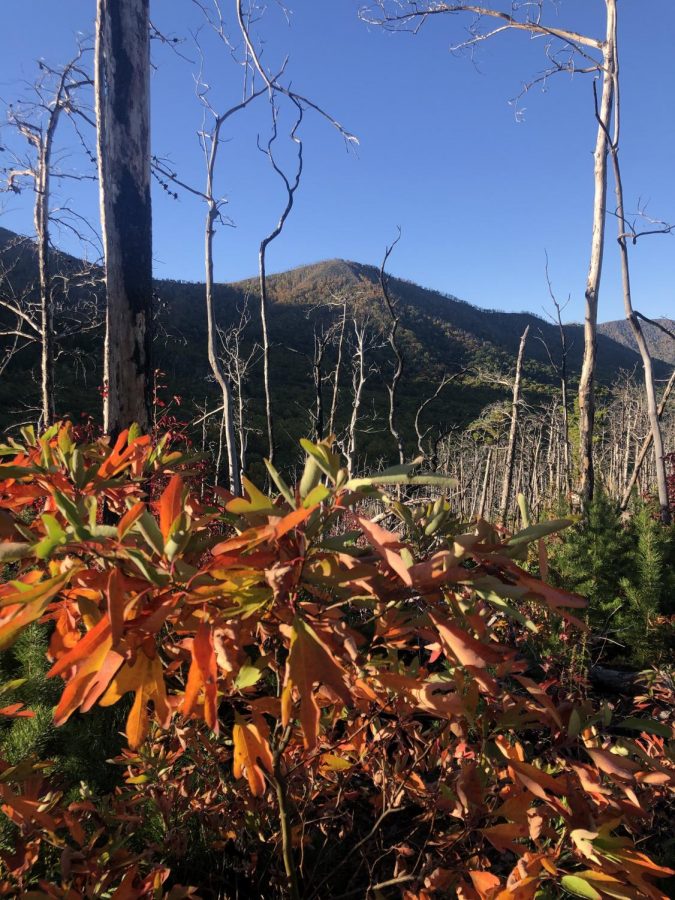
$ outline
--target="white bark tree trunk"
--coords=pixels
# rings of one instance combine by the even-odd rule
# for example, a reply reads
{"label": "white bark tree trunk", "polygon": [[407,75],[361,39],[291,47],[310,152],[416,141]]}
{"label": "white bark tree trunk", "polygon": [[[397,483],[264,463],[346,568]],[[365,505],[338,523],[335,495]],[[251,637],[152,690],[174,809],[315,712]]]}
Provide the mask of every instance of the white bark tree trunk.
{"label": "white bark tree trunk", "polygon": [[522,376],[522,369],[525,347],[529,331],[529,324],[522,335],[520,341],[513,389],[511,421],[503,481],[500,509],[502,523],[506,523],[511,489],[517,432],[521,382]]}
{"label": "white bark tree trunk", "polygon": [[596,364],[598,303],[604,251],[606,214],[608,135],[611,119],[613,102],[617,11],[616,0],[606,0],[606,38],[603,47],[603,82],[594,160],[594,194],[591,251],[585,294],[584,353],[578,393],[579,401],[579,430],[580,482],[579,493],[584,507],[592,499],[594,487],[593,452],[593,436],[595,413],[595,397],[594,388]]}
{"label": "white bark tree trunk", "polygon": [[627,238],[628,227],[626,222],[624,196],[619,157],[620,123],[620,103],[618,50],[615,45],[614,86],[615,101],[614,132],[610,145],[610,149],[614,175],[616,204],[616,215],[621,265],[624,307],[625,315],[634,336],[642,359],[644,374],[644,383],[653,448],[656,479],[661,521],[666,525],[670,524],[671,519],[663,441],[654,383],[652,357],[638,317],[633,309]]}
{"label": "white bark tree trunk", "polygon": [[34,224],[37,241],[40,302],[41,376],[42,425],[45,429],[52,424],[55,415],[54,394],[54,357],[53,352],[54,325],[49,264],[49,208],[51,148],[57,113],[51,117],[44,141],[40,147],[35,189],[36,197],[34,212]]}
{"label": "white bark tree trunk", "polygon": [[[638,478],[643,463],[652,444],[653,436],[653,430],[650,430],[643,443],[634,465],[633,472],[625,488],[620,505],[621,510],[627,509],[630,498]],[[660,421],[666,408],[670,394],[675,383],[675,370],[674,370],[665,388],[657,410],[657,415]],[[628,435],[627,452],[630,447],[630,438],[631,434],[629,429]],[[626,460],[625,468],[627,472],[627,460]]]}

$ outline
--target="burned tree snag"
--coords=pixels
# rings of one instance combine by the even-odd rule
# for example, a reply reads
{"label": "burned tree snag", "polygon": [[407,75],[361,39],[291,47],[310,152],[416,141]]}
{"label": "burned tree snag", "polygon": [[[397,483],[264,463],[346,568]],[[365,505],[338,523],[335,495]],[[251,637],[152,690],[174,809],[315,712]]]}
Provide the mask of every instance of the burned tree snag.
{"label": "burned tree snag", "polygon": [[520,399],[520,391],[522,375],[522,369],[525,347],[529,331],[528,324],[520,339],[513,390],[511,420],[504,474],[500,507],[502,524],[506,522],[512,483],[516,440],[517,436],[518,418]]}
{"label": "burned tree snag", "polygon": [[147,430],[151,421],[152,246],[150,189],[149,0],[98,0],[96,38],[96,107],[101,219],[106,268],[107,303],[104,367],[104,430],[113,435],[135,422]]}

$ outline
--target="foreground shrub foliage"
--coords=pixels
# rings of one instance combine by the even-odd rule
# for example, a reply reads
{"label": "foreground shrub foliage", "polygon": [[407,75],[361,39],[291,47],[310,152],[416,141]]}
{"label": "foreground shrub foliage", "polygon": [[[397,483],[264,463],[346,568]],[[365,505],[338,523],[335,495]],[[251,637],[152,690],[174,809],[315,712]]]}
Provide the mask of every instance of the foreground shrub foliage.
{"label": "foreground shrub foliage", "polygon": [[[575,614],[585,602],[534,577],[522,566],[532,543],[546,572],[545,537],[568,523],[536,524],[509,538],[482,523],[467,529],[456,524],[443,493],[453,490],[447,478],[415,475],[406,467],[351,481],[328,445],[303,442],[307,462],[299,486],[291,488],[269,467],[277,495],[269,497],[247,482],[245,499],[218,492],[209,500],[185,457],[146,436],[123,433],[115,444],[77,442],[67,423],[0,448],[0,557],[6,576],[0,588],[0,648],[7,651],[28,627],[48,623],[48,677],[63,684],[53,721],[59,726],[94,709],[126,704],[126,748],[115,761],[122,776],[114,792],[102,796],[64,784],[48,759],[1,763],[0,798],[4,815],[1,892],[53,898],[235,896],[461,898],[539,897],[662,898],[658,879],[672,874],[635,846],[673,797],[673,727],[663,718],[638,719],[587,698],[583,684],[563,687],[553,661],[537,658],[538,634],[557,635],[560,642],[581,640],[583,626]],[[3,716],[28,716],[17,682],[4,685]]]}

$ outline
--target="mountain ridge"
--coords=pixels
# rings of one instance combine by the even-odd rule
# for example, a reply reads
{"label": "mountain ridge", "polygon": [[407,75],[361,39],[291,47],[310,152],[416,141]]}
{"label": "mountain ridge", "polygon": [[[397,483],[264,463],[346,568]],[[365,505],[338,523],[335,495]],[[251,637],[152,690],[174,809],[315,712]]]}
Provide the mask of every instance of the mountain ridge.
{"label": "mountain ridge", "polygon": [[[359,275],[366,275],[373,281],[379,277],[379,267],[371,264],[339,257],[334,257],[301,264],[268,275],[268,283],[274,285],[276,281],[303,273],[312,274],[320,273],[328,277],[347,272],[355,284],[359,279]],[[480,313],[521,316],[530,316],[536,321],[551,324],[542,314],[525,309],[515,310],[505,310],[497,306],[489,307],[478,305],[455,295],[427,285],[422,285],[402,276],[387,272],[388,278],[393,282],[409,285],[432,296],[444,298],[454,303],[470,307]],[[598,331],[624,346],[637,351],[630,327],[624,318],[598,323]],[[33,238],[0,226],[0,252],[13,240],[33,242]],[[216,281],[219,286],[236,288],[257,286],[258,276],[253,275],[234,281]],[[155,282],[203,286],[201,281],[157,277]],[[654,353],[655,358],[675,364],[675,348],[664,356]],[[675,320],[663,316],[655,320],[675,330]],[[654,333],[660,333],[651,325],[643,322],[643,327],[649,334],[650,344]],[[56,253],[63,257],[78,261],[76,257],[57,249]],[[582,322],[571,320],[564,326],[582,326]],[[667,335],[663,335],[664,345],[671,340]]]}
{"label": "mountain ridge", "polygon": [[[509,403],[505,380],[514,367],[520,335],[530,325],[524,372],[524,392],[528,402],[537,405],[548,402],[560,386],[550,358],[560,359],[558,327],[535,313],[481,309],[468,302],[391,275],[388,286],[400,314],[399,340],[406,363],[398,395],[400,421],[408,446],[416,445],[415,414],[446,374],[465,370],[461,386],[451,385],[424,411],[437,433],[468,425],[493,403]],[[386,425],[387,383],[393,365],[386,338],[389,321],[379,282],[379,268],[337,257],[268,276],[273,401],[279,415],[281,455],[290,458],[299,438],[312,432],[310,412],[316,404],[314,356],[316,339],[338,325],[344,303],[347,311],[346,348],[341,375],[337,430],[345,426],[351,400],[352,321],[368,322],[371,347],[368,353],[368,380],[363,399],[363,452],[373,459],[391,460],[393,449]],[[206,322],[203,283],[160,279],[155,281],[158,325],[154,352],[166,395],[183,397],[182,418],[195,418],[197,408],[217,408],[218,396],[206,359]],[[245,392],[251,431],[249,444],[252,456],[265,456],[261,353],[254,348],[261,334],[257,277],[237,282],[214,284],[214,302],[218,323],[224,335],[245,313],[246,323],[241,336],[242,354],[254,353]],[[57,412],[77,419],[83,412],[98,416],[102,375],[102,327],[66,345],[80,355],[76,366],[65,352],[56,362]],[[25,349],[0,377],[0,426],[12,423],[23,409],[37,404],[37,349]],[[633,349],[601,332],[598,336],[598,380],[601,390],[609,390],[622,370],[631,371],[640,366],[640,357]],[[34,243],[0,227],[0,255],[4,260],[20,259],[11,276],[27,284],[35,282]],[[571,391],[580,371],[583,348],[583,327],[575,323],[565,326]],[[337,350],[328,342],[320,376],[327,399]],[[74,257],[54,251],[53,269],[76,271],[80,262]],[[655,377],[667,376],[668,363],[655,362]],[[99,311],[103,304],[102,289],[86,287],[96,291]]]}

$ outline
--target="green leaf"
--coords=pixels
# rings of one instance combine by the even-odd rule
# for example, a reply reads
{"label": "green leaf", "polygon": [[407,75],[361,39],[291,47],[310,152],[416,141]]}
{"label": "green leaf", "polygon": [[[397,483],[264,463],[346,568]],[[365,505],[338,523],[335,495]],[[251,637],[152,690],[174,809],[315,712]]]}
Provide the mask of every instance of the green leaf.
{"label": "green leaf", "polygon": [[579,734],[582,727],[582,721],[578,709],[574,708],[570,715],[568,726],[568,736],[571,738],[576,738]]}
{"label": "green leaf", "polygon": [[300,444],[307,454],[313,459],[324,474],[334,483],[340,470],[340,461],[338,456],[330,451],[323,444],[315,444],[307,439],[301,439]]}
{"label": "green leaf", "polygon": [[392,466],[384,469],[380,474],[386,476],[409,475],[420,465],[423,460],[423,457],[419,457],[410,463]]}
{"label": "green leaf", "polygon": [[155,519],[146,508],[136,522],[135,526],[141,534],[150,548],[157,554],[161,556],[164,550],[164,542],[162,534]]}
{"label": "green leaf", "polygon": [[363,488],[374,487],[378,485],[408,485],[433,486],[450,489],[455,489],[458,485],[457,480],[448,476],[433,473],[416,475],[402,474],[388,474],[384,472],[377,475],[367,477],[351,479],[347,482],[346,489],[355,491]]}
{"label": "green leaf", "polygon": [[248,478],[244,476],[241,481],[248,497],[237,497],[229,502],[226,507],[228,511],[237,515],[264,514],[266,515],[274,512],[274,508],[273,501],[256,487]]}
{"label": "green leaf", "polygon": [[39,559],[44,559],[48,558],[57,546],[65,544],[67,541],[66,533],[57,520],[51,514],[45,514],[41,516],[47,534],[40,542],[35,545],[34,550],[35,556]]}
{"label": "green leaf", "polygon": [[507,547],[513,547],[529,543],[546,536],[557,532],[574,524],[574,520],[570,519],[557,519],[529,526],[512,536],[507,543]]}
{"label": "green leaf", "polygon": [[129,428],[127,440],[127,445],[129,446],[137,439],[142,436],[143,432],[141,426],[137,422],[133,422]]}
{"label": "green leaf", "polygon": [[473,578],[469,586],[481,597],[494,606],[506,615],[523,625],[534,633],[538,633],[539,629],[534,623],[517,609],[507,603],[505,598],[518,601],[527,593],[527,589],[514,585],[506,585],[494,576],[485,575]]}
{"label": "green leaf", "polygon": [[118,539],[118,534],[116,526],[101,525],[95,525],[91,530],[91,535],[95,538],[103,538]]}
{"label": "green leaf", "polygon": [[89,535],[84,523],[82,514],[75,503],[63,494],[55,490],[53,493],[55,503],[59,511],[72,527],[78,540],[87,540]]}
{"label": "green leaf", "polygon": [[308,455],[305,465],[299,488],[299,493],[302,498],[306,497],[316,485],[320,482],[321,476],[321,469],[312,455]]}
{"label": "green leaf", "polygon": [[562,878],[562,887],[570,894],[590,900],[602,900],[601,896],[589,882],[582,878],[572,875],[567,875]]}
{"label": "green leaf", "polygon": [[521,517],[525,528],[530,527],[531,523],[530,512],[527,500],[524,494],[520,493],[517,496],[517,502],[521,513]]}
{"label": "green leaf", "polygon": [[265,465],[274,483],[288,504],[293,508],[295,508],[295,500],[291,490],[278,471],[268,459],[264,459]]}
{"label": "green leaf", "polygon": [[435,533],[448,517],[448,510],[442,510],[435,515],[434,515],[424,528],[424,532],[425,536],[430,536]]}
{"label": "green leaf", "polygon": [[261,657],[254,663],[249,662],[242,665],[234,683],[235,689],[242,690],[254,686],[260,679],[264,670],[267,666],[267,657]]}
{"label": "green leaf", "polygon": [[318,546],[324,550],[335,550],[348,553],[356,553],[360,555],[363,551],[359,548],[350,545],[354,545],[361,535],[361,531],[347,531],[341,534],[328,536],[322,540]]}
{"label": "green leaf", "polygon": [[171,576],[167,573],[159,570],[153,566],[145,557],[142,552],[133,549],[127,548],[125,553],[128,557],[136,566],[146,580],[160,587],[165,587],[171,582]]}
{"label": "green leaf", "polygon": [[653,720],[630,717],[617,724],[617,727],[658,735],[667,739],[674,737],[671,726]]}
{"label": "green leaf", "polygon": [[476,593],[507,616],[520,623],[533,633],[538,633],[539,630],[533,622],[509,604],[493,590],[476,590]]}
{"label": "green leaf", "polygon": [[25,442],[28,447],[36,447],[37,441],[34,426],[32,425],[28,425],[20,427],[20,432]]}
{"label": "green leaf", "polygon": [[308,508],[324,501],[332,494],[330,490],[325,484],[318,484],[310,491],[304,499],[303,504],[304,508]]}
{"label": "green leaf", "polygon": [[28,679],[24,678],[19,678],[4,683],[0,685],[0,695],[4,695],[21,687]]}
{"label": "green leaf", "polygon": [[0,465],[0,480],[7,479],[18,479],[35,474],[37,470],[33,467],[5,465]]}
{"label": "green leaf", "polygon": [[80,448],[75,448],[72,453],[69,464],[69,471],[72,479],[78,489],[83,488],[86,481],[86,471],[84,465],[84,461],[82,452]]}

